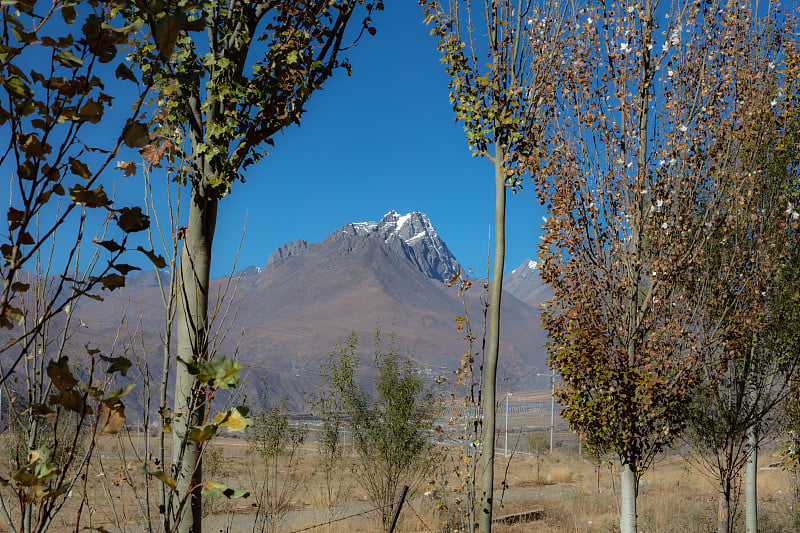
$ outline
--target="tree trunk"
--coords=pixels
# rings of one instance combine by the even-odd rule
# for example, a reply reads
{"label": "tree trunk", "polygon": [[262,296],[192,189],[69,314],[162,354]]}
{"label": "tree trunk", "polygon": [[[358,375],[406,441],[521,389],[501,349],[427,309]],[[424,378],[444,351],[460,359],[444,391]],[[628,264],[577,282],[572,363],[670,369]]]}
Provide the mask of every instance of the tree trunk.
{"label": "tree trunk", "polygon": [[506,175],[503,168],[505,154],[501,146],[496,143],[494,160],[495,172],[495,208],[494,257],[490,301],[489,320],[487,329],[488,345],[485,376],[484,427],[482,450],[484,463],[483,468],[480,517],[479,517],[480,533],[491,533],[492,522],[495,429],[496,425],[496,379],[499,344],[501,295],[504,264],[505,240]]}
{"label": "tree trunk", "polygon": [[731,533],[731,490],[732,490],[730,477],[726,476],[722,481],[722,486],[720,487],[720,491],[718,504],[717,533]]}
{"label": "tree trunk", "polygon": [[745,511],[746,533],[757,533],[758,529],[757,520],[757,468],[758,448],[757,435],[758,429],[755,424],[748,429],[748,457],[746,466]]}
{"label": "tree trunk", "polygon": [[621,533],[636,533],[637,529],[637,517],[636,504],[638,488],[637,483],[636,466],[633,461],[624,459],[621,470],[621,506],[620,523]]}
{"label": "tree trunk", "polygon": [[[208,299],[211,257],[217,210],[217,200],[204,195],[205,187],[196,184],[193,188],[188,223],[180,258],[178,285],[177,289],[176,336],[177,342],[176,355],[184,360],[205,360],[208,354]],[[202,478],[202,469],[199,444],[185,439],[189,427],[203,423],[206,407],[204,394],[200,384],[188,373],[184,364],[178,363],[176,367],[172,462],[172,470],[177,486],[171,501],[169,517],[177,533],[201,533],[202,511],[199,485]]]}

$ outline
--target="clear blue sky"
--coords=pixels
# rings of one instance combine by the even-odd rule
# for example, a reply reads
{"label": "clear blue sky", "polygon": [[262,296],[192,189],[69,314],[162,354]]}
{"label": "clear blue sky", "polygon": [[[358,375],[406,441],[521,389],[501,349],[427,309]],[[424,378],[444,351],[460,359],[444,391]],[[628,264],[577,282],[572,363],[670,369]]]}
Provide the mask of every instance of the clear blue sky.
{"label": "clear blue sky", "polygon": [[[494,208],[493,169],[488,161],[471,157],[460,124],[455,124],[448,97],[448,79],[439,60],[436,43],[423,23],[421,10],[414,1],[386,2],[386,10],[375,17],[376,36],[365,36],[357,47],[346,52],[354,68],[351,78],[342,70],[312,98],[300,127],[294,126],[278,136],[268,158],[248,171],[246,184],[237,183],[221,205],[213,265],[215,277],[229,271],[246,216],[247,228],[237,268],[253,264],[263,266],[269,254],[281,244],[299,238],[316,243],[349,221],[378,220],[391,209],[404,213],[417,210],[426,213],[443,239],[463,265],[484,274]],[[536,200],[532,184],[526,184],[524,191],[508,197],[506,272],[517,267],[527,258],[535,259],[544,209]]]}
{"label": "clear blue sky", "polygon": [[[269,157],[247,171],[247,184],[237,183],[220,205],[211,274],[215,277],[230,273],[246,220],[247,227],[236,269],[252,265],[263,266],[271,252],[284,243],[300,238],[317,243],[349,221],[379,220],[387,211],[424,211],[461,264],[482,276],[486,271],[487,253],[494,211],[493,168],[488,161],[471,157],[460,124],[456,124],[449,102],[448,79],[416,1],[386,1],[386,10],[375,15],[376,36],[365,35],[358,46],[346,52],[354,70],[351,77],[342,69],[312,98],[300,126],[292,126],[277,136]],[[544,209],[536,200],[532,184],[526,183],[524,191],[508,199],[506,273],[520,265],[524,259],[536,257]],[[103,74],[107,92],[118,97],[101,124],[85,130],[82,141],[107,148],[116,137],[135,93],[133,83],[114,79],[110,71]],[[115,196],[115,205],[142,205],[143,193],[141,175],[122,179],[122,173],[111,168],[100,178],[107,192]],[[88,218],[88,240],[96,234],[104,214],[99,210]],[[166,176],[153,175],[158,197],[163,198]],[[54,257],[61,266],[69,249],[59,244]],[[125,261],[149,268],[141,255],[131,255]],[[128,150],[118,156],[123,160],[141,160]],[[34,65],[41,50],[32,48],[28,61]],[[8,188],[0,189],[0,201],[8,205]],[[9,160],[2,170],[9,175],[15,171]],[[73,219],[61,234],[76,231]],[[133,237],[133,245],[144,244],[141,234]],[[70,242],[71,236],[59,236],[58,244]],[[113,70],[122,56],[107,65]]]}

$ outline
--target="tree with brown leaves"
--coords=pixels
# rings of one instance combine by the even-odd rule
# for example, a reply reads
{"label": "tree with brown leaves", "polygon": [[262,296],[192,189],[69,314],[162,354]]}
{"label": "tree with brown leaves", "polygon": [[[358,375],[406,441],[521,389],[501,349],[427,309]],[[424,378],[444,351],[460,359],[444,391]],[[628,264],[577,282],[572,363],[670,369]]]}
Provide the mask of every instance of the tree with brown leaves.
{"label": "tree with brown leaves", "polygon": [[[636,532],[638,482],[656,454],[681,434],[690,402],[703,377],[699,370],[712,353],[727,354],[719,348],[726,334],[742,323],[738,320],[723,321],[705,329],[699,327],[707,317],[699,304],[714,297],[715,284],[705,283],[704,259],[709,243],[738,229],[742,206],[749,205],[759,187],[759,161],[744,153],[743,147],[768,142],[764,123],[774,104],[765,95],[766,80],[775,66],[765,48],[773,53],[779,39],[762,48],[750,46],[754,37],[748,8],[740,3],[686,1],[660,7],[657,0],[634,2],[611,0],[583,10],[567,24],[572,32],[563,53],[558,74],[560,114],[550,126],[543,173],[537,183],[540,199],[553,213],[545,225],[541,251],[543,279],[556,291],[543,318],[550,337],[550,364],[564,377],[560,398],[565,419],[592,445],[616,452],[622,465],[620,529],[625,533]],[[713,361],[723,366],[724,357]]]}

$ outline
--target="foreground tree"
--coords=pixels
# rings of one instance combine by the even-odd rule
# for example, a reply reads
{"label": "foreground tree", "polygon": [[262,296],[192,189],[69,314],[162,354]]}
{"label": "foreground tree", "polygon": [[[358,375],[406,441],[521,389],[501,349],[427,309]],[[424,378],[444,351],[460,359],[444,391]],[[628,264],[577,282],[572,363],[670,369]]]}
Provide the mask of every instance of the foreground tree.
{"label": "foreground tree", "polygon": [[[558,2],[545,2],[541,7],[528,0],[484,0],[476,10],[471,0],[453,0],[446,10],[438,0],[419,0],[425,10],[426,22],[434,25],[431,33],[439,39],[438,47],[447,73],[450,77],[451,100],[457,121],[463,121],[468,144],[474,156],[488,159],[494,167],[495,215],[494,220],[494,244],[485,374],[485,405],[496,405],[496,384],[500,331],[500,312],[505,250],[505,215],[507,190],[518,191],[537,156],[542,139],[539,119],[547,113],[549,97],[556,90],[551,77],[560,43],[565,8]],[[481,531],[490,532],[492,521],[496,409],[486,409],[483,427],[483,460],[479,522]],[[488,42],[479,41],[477,35],[486,33]],[[473,26],[473,18],[483,22]]]}
{"label": "foreground tree", "polygon": [[559,70],[560,114],[551,126],[544,173],[538,183],[539,197],[551,210],[541,250],[543,278],[556,292],[545,313],[551,365],[562,374],[564,384],[560,396],[566,420],[594,447],[616,453],[622,465],[620,529],[625,533],[636,531],[638,482],[655,455],[679,435],[686,422],[686,413],[702,376],[700,366],[738,324],[734,319],[701,330],[700,304],[715,296],[713,284],[703,283],[703,255],[709,242],[736,229],[737,203],[748,201],[759,189],[759,161],[741,155],[741,147],[753,144],[764,132],[762,118],[771,112],[772,102],[764,95],[764,77],[773,64],[774,48],[754,47],[746,4],[691,1],[661,7],[656,0],[635,4],[614,0],[586,9],[567,24],[572,30]]}
{"label": "foreground tree", "polygon": [[[137,1],[123,13],[130,21],[142,24],[146,32],[137,43],[133,56],[145,79],[153,83],[158,94],[151,121],[161,127],[159,133],[174,154],[187,162],[179,177],[191,187],[188,218],[182,237],[178,282],[179,292],[176,319],[176,357],[185,364],[177,366],[173,432],[172,472],[178,486],[167,513],[179,532],[201,531],[201,464],[198,443],[188,439],[189,428],[203,424],[207,405],[199,383],[188,372],[189,365],[202,363],[208,359],[209,318],[208,313],[209,278],[218,202],[228,193],[243,171],[263,157],[263,143],[272,144],[272,137],[288,125],[299,123],[309,97],[340,67],[350,68],[339,56],[350,19],[363,0],[334,0],[330,2],[274,0],[196,3],[183,0],[154,3]],[[381,0],[368,4],[360,30],[374,33],[369,13],[383,8]]]}
{"label": "foreground tree", "polygon": [[[104,291],[124,286],[126,274],[137,267],[124,264],[130,236],[147,228],[150,220],[137,206],[119,206],[106,193],[115,159],[125,147],[140,148],[148,141],[148,127],[139,120],[139,109],[148,91],[117,58],[134,28],[122,25],[112,17],[117,2],[93,2],[78,9],[76,1],[58,0],[48,3],[10,0],[0,6],[4,30],[0,36],[0,137],[4,143],[0,156],[0,168],[9,177],[6,233],[0,238],[2,292],[0,296],[0,326],[6,330],[0,350],[4,363],[0,369],[4,412],[2,432],[12,446],[9,479],[2,480],[0,515],[8,531],[24,533],[48,531],[70,495],[86,504],[85,477],[99,432],[117,433],[126,420],[121,396],[130,389],[129,384],[113,393],[78,380],[106,383],[111,374],[119,374],[122,366],[88,345],[83,356],[69,342],[76,307],[82,297],[102,299]],[[131,91],[129,100],[116,99],[106,92],[115,76],[134,83],[139,92]],[[106,112],[112,103],[130,111],[114,117]],[[139,250],[158,262],[156,255],[140,246]],[[74,520],[80,521],[81,504]],[[72,371],[82,369],[78,379]]]}
{"label": "foreground tree", "polygon": [[[133,104],[133,111],[120,119],[105,116],[115,98],[105,92],[105,84],[121,77],[136,83],[136,78],[116,58],[118,49],[127,45],[132,28],[112,24],[112,2],[95,2],[78,14],[75,1],[62,0],[43,5],[27,1],[5,1],[0,8],[5,28],[0,37],[0,123],[3,146],[0,152],[0,167],[9,178],[6,230],[0,240],[2,290],[0,294],[0,328],[12,330],[0,353],[14,355],[12,364],[3,369],[2,380],[6,380],[34,343],[37,333],[64,310],[73,307],[76,299],[101,289],[113,290],[124,285],[125,274],[136,268],[122,263],[130,234],[147,229],[149,221],[138,206],[116,206],[103,187],[108,185],[108,170],[123,147],[141,148],[148,140],[147,127],[136,119],[148,88],[137,83],[139,94],[133,93],[127,104]],[[23,312],[21,299],[33,297],[33,271],[38,268],[52,289],[39,293],[48,299],[41,303],[35,323]],[[85,245],[86,233],[95,233],[96,250],[89,252]],[[100,132],[112,142],[94,143]],[[98,266],[101,259],[108,259],[106,266]],[[90,226],[99,217],[100,223]]]}

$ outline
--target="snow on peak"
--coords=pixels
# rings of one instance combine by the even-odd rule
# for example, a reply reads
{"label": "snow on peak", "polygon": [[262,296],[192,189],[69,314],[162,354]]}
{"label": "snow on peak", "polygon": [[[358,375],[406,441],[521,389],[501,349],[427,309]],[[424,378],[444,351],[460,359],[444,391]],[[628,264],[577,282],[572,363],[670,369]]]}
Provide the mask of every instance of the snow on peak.
{"label": "snow on peak", "polygon": [[451,278],[452,274],[460,270],[460,265],[436,232],[427,216],[423,213],[415,211],[402,215],[391,209],[378,223],[372,221],[348,224],[343,230],[344,234],[363,236],[374,233],[378,234],[386,244],[393,247],[399,245],[405,249],[404,253],[414,258],[425,272],[440,280],[445,280]]}
{"label": "snow on peak", "polygon": [[434,241],[438,240],[438,235],[427,216],[423,213],[416,211],[401,215],[392,209],[377,224],[373,222],[360,223],[359,225],[370,231],[376,230],[382,234],[386,240],[393,238],[399,238],[407,244],[411,244],[428,235]]}
{"label": "snow on peak", "polygon": [[509,274],[518,274],[519,276],[526,277],[534,271],[541,266],[541,262],[533,261],[529,259],[525,259],[523,263],[518,267],[510,272]]}
{"label": "snow on peak", "polygon": [[405,224],[411,218],[411,214],[407,214],[399,217],[396,222],[396,228],[398,229],[402,228]]}

